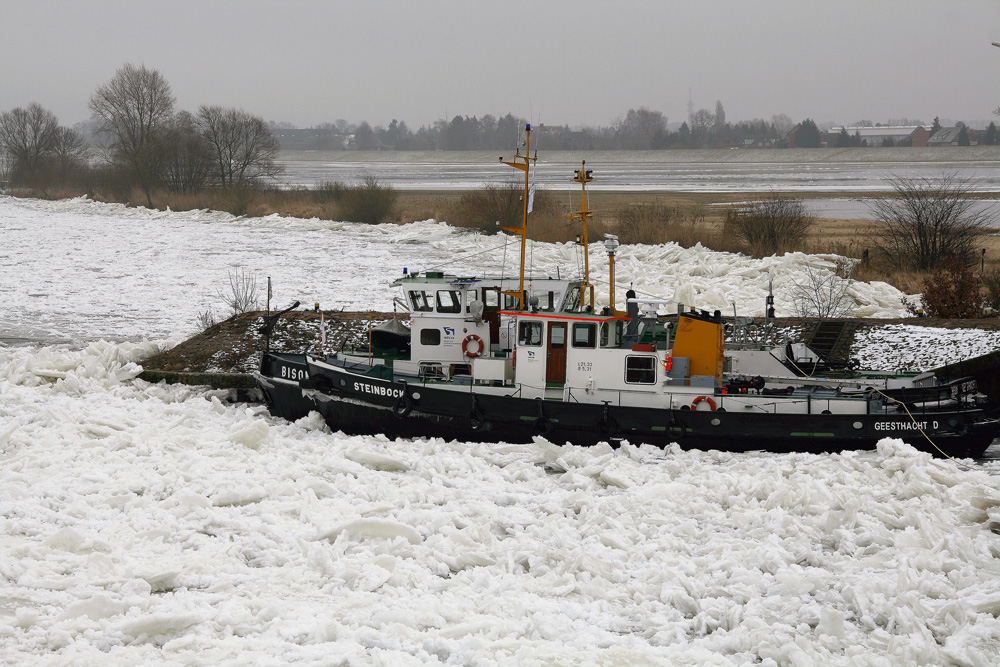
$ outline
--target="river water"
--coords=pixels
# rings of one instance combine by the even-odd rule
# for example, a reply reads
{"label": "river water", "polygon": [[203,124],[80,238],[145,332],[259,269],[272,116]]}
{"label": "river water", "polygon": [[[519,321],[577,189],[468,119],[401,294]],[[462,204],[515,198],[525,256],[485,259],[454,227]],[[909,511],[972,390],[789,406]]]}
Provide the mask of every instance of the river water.
{"label": "river water", "polygon": [[[936,181],[950,175],[970,180],[975,191],[1000,192],[1000,147],[981,146],[957,148],[895,148],[657,151],[539,151],[536,171],[537,187],[547,189],[570,187],[573,174],[584,159],[593,173],[590,189],[698,192],[711,193],[774,191],[811,193],[854,192],[866,193],[890,190],[892,178],[924,178]],[[476,189],[489,182],[503,182],[518,173],[500,163],[499,158],[510,160],[514,151],[426,151],[404,152],[281,151],[278,162],[286,169],[280,181],[288,187],[312,187],[324,182],[352,183],[369,174],[398,189]]]}

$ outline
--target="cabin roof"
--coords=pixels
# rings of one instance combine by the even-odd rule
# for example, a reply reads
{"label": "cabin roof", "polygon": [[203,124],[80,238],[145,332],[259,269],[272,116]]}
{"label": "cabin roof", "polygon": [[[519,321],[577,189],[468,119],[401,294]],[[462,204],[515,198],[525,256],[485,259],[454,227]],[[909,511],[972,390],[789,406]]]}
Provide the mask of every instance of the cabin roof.
{"label": "cabin roof", "polygon": [[[396,286],[401,286],[423,284],[472,284],[484,282],[491,283],[515,283],[519,280],[517,276],[458,276],[431,272],[431,275],[410,274],[397,278],[391,285]],[[579,278],[560,278],[548,276],[526,276],[524,281],[538,283],[549,282],[570,285],[581,283]]]}
{"label": "cabin roof", "polygon": [[604,315],[599,313],[573,312],[551,312],[529,311],[498,311],[503,315],[508,315],[522,317],[546,319],[566,320],[596,322],[604,322],[618,320],[629,320],[627,316]]}

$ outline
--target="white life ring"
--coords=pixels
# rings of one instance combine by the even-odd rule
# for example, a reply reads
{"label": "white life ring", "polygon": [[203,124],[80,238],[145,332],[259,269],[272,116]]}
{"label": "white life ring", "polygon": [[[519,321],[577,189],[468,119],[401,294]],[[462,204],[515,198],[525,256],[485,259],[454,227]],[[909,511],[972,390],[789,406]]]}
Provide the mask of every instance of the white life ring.
{"label": "white life ring", "polygon": [[[464,340],[462,344],[463,353],[468,357],[473,358],[480,356],[483,353],[485,346],[481,338],[475,334],[469,334]],[[476,342],[476,349],[473,351],[469,349],[469,342]]]}

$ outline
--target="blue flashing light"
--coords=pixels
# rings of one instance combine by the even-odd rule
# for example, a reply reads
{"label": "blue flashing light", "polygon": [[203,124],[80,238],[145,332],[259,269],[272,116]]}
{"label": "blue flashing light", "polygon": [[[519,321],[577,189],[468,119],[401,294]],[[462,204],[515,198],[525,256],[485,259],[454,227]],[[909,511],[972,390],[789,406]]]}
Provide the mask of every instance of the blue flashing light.
{"label": "blue flashing light", "polygon": [[406,275],[408,274],[408,269],[407,267],[403,267],[403,274]]}
{"label": "blue flashing light", "polygon": [[530,130],[531,128],[531,127],[530,123],[526,123],[526,130]]}

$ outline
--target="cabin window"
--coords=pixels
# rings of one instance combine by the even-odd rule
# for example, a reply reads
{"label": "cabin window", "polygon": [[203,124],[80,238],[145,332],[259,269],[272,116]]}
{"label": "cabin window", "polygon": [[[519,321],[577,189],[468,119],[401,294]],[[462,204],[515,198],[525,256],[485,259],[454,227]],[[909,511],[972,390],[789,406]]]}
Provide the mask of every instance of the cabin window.
{"label": "cabin window", "polygon": [[483,292],[484,303],[486,307],[496,308],[499,307],[499,292],[493,289],[484,289]]}
{"label": "cabin window", "polygon": [[596,347],[596,325],[589,323],[574,323],[573,328],[573,347],[580,348],[592,348]]}
{"label": "cabin window", "polygon": [[622,334],[623,324],[621,320],[613,320],[615,321],[603,322],[601,329],[601,347],[618,347]]}
{"label": "cabin window", "polygon": [[445,375],[441,363],[420,362],[418,372],[419,377],[424,380],[445,380]]}
{"label": "cabin window", "polygon": [[461,297],[459,291],[447,290],[437,290],[437,312],[446,313],[461,313]]}
{"label": "cabin window", "polygon": [[420,344],[431,346],[441,344],[441,333],[440,329],[433,329],[430,328],[426,329],[422,329],[420,333]]}
{"label": "cabin window", "polygon": [[625,361],[625,382],[629,384],[654,384],[656,380],[656,358],[651,356],[638,356],[628,355]]}
{"label": "cabin window", "polygon": [[432,304],[429,293],[418,290],[411,290],[409,293],[412,309],[415,311],[422,311],[424,312],[432,310]]}
{"label": "cabin window", "polygon": [[520,322],[518,333],[518,345],[527,346],[540,346],[542,343],[542,332],[543,326],[541,322],[535,321]]}
{"label": "cabin window", "polygon": [[563,349],[566,345],[566,326],[563,324],[551,324],[549,328],[549,343],[550,349]]}

